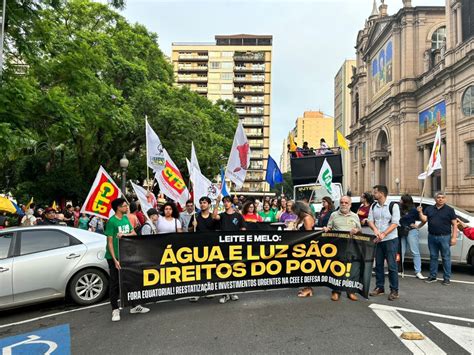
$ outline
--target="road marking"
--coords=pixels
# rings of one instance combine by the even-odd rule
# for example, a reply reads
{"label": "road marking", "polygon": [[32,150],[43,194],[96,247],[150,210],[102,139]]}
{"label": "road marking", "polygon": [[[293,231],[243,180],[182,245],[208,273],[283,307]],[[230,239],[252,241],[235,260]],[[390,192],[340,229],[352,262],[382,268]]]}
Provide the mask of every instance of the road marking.
{"label": "road marking", "polygon": [[24,324],[47,318],[61,315],[80,311],[94,308],[99,307],[106,305],[110,305],[110,303],[108,302],[104,302],[99,304],[83,307],[71,310],[59,312],[51,314],[33,318],[21,321],[0,325],[0,329],[10,327],[12,326]]}
{"label": "road marking", "polygon": [[[450,280],[451,283],[456,283],[469,284],[474,285],[474,282],[469,281],[455,280]],[[406,275],[400,275],[402,278],[407,277],[416,278],[416,276],[414,275],[408,275],[404,274]],[[443,279],[441,278],[437,278],[438,281],[443,281]],[[422,281],[424,280],[419,280]]]}
{"label": "road marking", "polygon": [[[405,318],[393,307],[377,307],[381,305],[373,304],[370,306],[376,314],[390,329],[405,346],[414,354],[425,354],[436,355],[447,354],[439,347]],[[407,340],[400,338],[403,332],[418,332],[424,336],[424,340]]]}
{"label": "road marking", "polygon": [[435,317],[448,319],[457,320],[465,322],[474,323],[474,319],[447,315],[436,313],[417,310],[399,307],[388,306],[380,304],[372,303],[369,307],[373,309],[378,309],[391,310],[400,311],[425,315],[433,316]]}
{"label": "road marking", "polygon": [[433,322],[431,321],[429,322],[449,337],[469,353],[473,352],[474,346],[474,328],[467,327],[449,324],[443,323]]}

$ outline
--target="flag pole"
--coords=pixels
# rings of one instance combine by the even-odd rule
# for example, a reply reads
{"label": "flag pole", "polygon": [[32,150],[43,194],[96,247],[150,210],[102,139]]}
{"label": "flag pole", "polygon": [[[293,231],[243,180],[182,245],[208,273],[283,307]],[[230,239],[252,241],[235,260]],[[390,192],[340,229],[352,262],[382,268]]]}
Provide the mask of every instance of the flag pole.
{"label": "flag pole", "polygon": [[[147,186],[148,191],[150,191],[149,179],[150,179],[149,175],[148,158],[148,145],[146,145],[146,154],[147,158],[146,170]],[[147,115],[145,115],[145,122],[147,125]]]}

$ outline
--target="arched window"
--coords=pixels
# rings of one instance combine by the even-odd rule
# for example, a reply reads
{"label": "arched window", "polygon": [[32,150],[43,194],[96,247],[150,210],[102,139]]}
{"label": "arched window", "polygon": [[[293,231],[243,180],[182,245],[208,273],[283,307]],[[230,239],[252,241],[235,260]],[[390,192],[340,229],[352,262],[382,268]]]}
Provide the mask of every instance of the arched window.
{"label": "arched window", "polygon": [[356,93],[355,100],[355,118],[356,124],[359,120],[359,95],[360,94]]}
{"label": "arched window", "polygon": [[433,33],[431,40],[431,50],[433,51],[441,48],[443,45],[445,41],[446,37],[446,28],[447,27],[443,26],[439,28]]}
{"label": "arched window", "polygon": [[466,90],[463,95],[462,102],[462,108],[463,114],[467,116],[471,116],[474,115],[474,86],[469,86]]}

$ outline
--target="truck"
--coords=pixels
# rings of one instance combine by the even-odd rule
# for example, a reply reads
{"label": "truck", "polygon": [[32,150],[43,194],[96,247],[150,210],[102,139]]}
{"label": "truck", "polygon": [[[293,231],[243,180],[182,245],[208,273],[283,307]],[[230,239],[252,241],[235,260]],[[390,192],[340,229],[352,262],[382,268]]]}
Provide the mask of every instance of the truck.
{"label": "truck", "polygon": [[[291,174],[294,188],[293,191],[293,197],[295,201],[300,200],[308,201],[312,207],[313,211],[320,211],[322,204],[322,197],[330,196],[338,209],[339,205],[339,199],[344,193],[342,185],[343,172],[342,165],[342,160],[340,148],[330,148],[329,152],[325,154],[319,155],[309,152],[301,151],[303,156],[298,157],[292,156],[290,161],[291,165]],[[316,182],[325,158],[331,167],[333,175],[332,184],[332,194],[323,186]]]}

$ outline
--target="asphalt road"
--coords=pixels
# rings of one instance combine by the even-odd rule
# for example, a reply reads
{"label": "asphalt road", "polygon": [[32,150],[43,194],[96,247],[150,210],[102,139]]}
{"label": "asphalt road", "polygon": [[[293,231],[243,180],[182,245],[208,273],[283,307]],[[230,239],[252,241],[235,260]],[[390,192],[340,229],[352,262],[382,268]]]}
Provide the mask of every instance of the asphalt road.
{"label": "asphalt road", "polygon": [[[0,350],[10,337],[43,330],[60,325],[68,325],[70,334],[70,346],[72,354],[222,354],[305,353],[334,354],[351,353],[406,354],[414,351],[408,347],[427,342],[412,341],[406,346],[395,332],[415,328],[429,338],[434,345],[426,344],[425,353],[467,354],[474,351],[474,279],[469,268],[454,268],[451,286],[444,286],[440,283],[428,284],[409,276],[400,280],[400,299],[393,302],[387,301],[387,295],[354,302],[347,299],[344,294],[339,302],[330,301],[330,290],[326,288],[315,288],[315,297],[303,299],[296,298],[296,289],[290,289],[240,294],[240,300],[221,305],[217,299],[201,299],[197,304],[184,300],[150,304],[151,312],[143,315],[133,315],[123,309],[121,322],[112,323],[110,305],[104,303],[92,308],[79,308],[64,302],[56,302],[8,311],[0,312]],[[452,329],[461,340],[453,339]],[[36,353],[30,346],[28,353]],[[60,345],[53,354],[60,353]]]}

